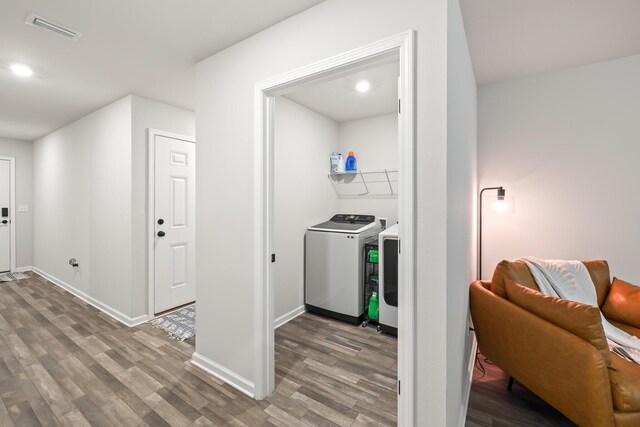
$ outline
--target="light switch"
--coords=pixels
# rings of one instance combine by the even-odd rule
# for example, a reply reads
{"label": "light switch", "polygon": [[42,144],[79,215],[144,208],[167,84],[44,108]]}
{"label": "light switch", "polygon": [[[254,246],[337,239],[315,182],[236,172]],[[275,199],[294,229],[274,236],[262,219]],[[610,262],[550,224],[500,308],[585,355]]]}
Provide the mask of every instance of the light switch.
{"label": "light switch", "polygon": [[18,207],[18,211],[21,212],[28,212],[29,208],[28,209],[28,205],[19,205]]}

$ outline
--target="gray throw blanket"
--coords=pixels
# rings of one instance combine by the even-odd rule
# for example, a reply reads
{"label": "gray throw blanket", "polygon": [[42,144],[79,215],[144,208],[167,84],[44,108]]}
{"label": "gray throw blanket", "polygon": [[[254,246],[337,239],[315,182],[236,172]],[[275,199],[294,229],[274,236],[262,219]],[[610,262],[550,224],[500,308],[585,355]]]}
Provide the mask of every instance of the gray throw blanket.
{"label": "gray throw blanket", "polygon": [[[596,290],[588,271],[582,262],[563,260],[544,260],[533,257],[525,257],[520,259],[526,263],[540,290],[543,294],[598,307]],[[640,364],[640,339],[614,326],[600,313],[604,331],[611,351],[625,359]]]}

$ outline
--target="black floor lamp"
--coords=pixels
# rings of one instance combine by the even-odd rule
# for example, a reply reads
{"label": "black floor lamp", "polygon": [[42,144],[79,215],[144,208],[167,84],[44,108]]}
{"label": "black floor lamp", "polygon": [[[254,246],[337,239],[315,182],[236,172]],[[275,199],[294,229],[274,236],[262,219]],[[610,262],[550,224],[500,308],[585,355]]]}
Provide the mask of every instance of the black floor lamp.
{"label": "black floor lamp", "polygon": [[506,190],[501,186],[497,187],[487,187],[482,189],[479,194],[478,203],[478,252],[477,279],[480,280],[482,279],[481,270],[482,272],[482,211],[483,193],[487,190],[497,190],[497,200],[504,203]]}

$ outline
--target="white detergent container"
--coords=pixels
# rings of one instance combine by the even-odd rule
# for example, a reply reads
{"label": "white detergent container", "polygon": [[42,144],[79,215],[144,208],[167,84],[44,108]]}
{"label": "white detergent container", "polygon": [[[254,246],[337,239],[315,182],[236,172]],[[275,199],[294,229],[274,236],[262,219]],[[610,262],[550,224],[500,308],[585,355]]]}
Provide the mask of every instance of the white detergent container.
{"label": "white detergent container", "polygon": [[340,153],[336,152],[332,152],[330,158],[330,173],[337,173],[338,169],[338,164],[340,156]]}
{"label": "white detergent container", "polygon": [[338,159],[337,168],[337,173],[345,173],[345,168],[346,166],[345,161],[341,154],[340,154]]}

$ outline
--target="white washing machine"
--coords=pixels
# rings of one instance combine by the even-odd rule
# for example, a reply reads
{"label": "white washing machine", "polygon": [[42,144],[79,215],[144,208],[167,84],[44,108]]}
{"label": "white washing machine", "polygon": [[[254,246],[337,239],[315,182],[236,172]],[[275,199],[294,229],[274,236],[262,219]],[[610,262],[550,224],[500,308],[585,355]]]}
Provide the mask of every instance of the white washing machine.
{"label": "white washing machine", "polygon": [[386,333],[392,334],[397,336],[398,320],[398,224],[396,224],[379,233],[379,329]]}
{"label": "white washing machine", "polygon": [[365,240],[380,233],[373,215],[337,214],[328,221],[308,228],[305,237],[305,307],[309,311],[357,324],[362,321],[364,312],[363,264],[363,250]]}

